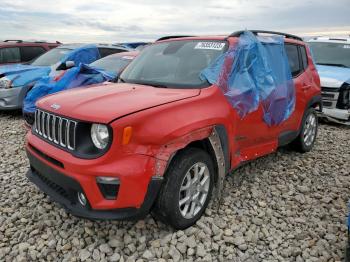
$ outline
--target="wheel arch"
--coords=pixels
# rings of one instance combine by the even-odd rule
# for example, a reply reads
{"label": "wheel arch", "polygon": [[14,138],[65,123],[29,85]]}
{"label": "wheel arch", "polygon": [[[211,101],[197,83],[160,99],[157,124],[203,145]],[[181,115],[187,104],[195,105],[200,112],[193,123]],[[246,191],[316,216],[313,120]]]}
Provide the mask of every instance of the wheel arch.
{"label": "wheel arch", "polygon": [[172,152],[168,160],[164,169],[164,174],[168,168],[171,164],[175,156],[184,149],[191,147],[201,149],[208,153],[213,162],[215,173],[214,173],[216,193],[219,197],[221,194],[223,183],[225,176],[229,173],[230,169],[230,157],[229,140],[227,131],[224,125],[219,124],[211,127],[210,132],[208,135],[199,139],[194,139],[185,144],[179,148]]}

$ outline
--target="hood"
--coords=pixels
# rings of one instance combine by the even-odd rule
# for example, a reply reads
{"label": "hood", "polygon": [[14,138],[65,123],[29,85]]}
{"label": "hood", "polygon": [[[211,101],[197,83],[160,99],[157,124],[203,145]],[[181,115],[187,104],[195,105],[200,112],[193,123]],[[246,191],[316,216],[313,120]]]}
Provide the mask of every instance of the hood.
{"label": "hood", "polygon": [[0,77],[7,76],[5,77],[12,81],[12,86],[15,87],[23,86],[31,83],[41,78],[41,77],[49,75],[50,71],[51,71],[51,67],[45,66],[35,66],[18,64],[14,65],[0,66]]}
{"label": "hood", "polygon": [[336,88],[340,88],[345,82],[350,83],[350,68],[346,68],[334,66],[317,65],[317,69],[321,80],[321,86],[325,87]]}
{"label": "hood", "polygon": [[47,96],[37,102],[36,107],[61,115],[75,119],[86,121],[104,123],[108,123],[117,118],[140,111],[150,108],[200,95],[200,89],[176,89],[156,88],[151,86],[147,86],[134,84],[108,84],[96,85],[89,88],[79,88],[58,93],[53,95]]}

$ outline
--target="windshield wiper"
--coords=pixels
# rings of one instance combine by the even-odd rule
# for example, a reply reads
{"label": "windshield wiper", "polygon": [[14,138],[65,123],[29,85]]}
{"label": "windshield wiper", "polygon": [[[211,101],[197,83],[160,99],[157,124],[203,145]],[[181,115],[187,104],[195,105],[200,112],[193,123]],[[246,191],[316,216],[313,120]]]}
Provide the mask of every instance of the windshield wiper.
{"label": "windshield wiper", "polygon": [[333,63],[315,63],[318,65],[334,66],[340,67],[349,68],[349,67],[343,64]]}
{"label": "windshield wiper", "polygon": [[119,79],[121,83],[126,83],[126,82],[123,78],[119,77],[118,76],[118,81]]}
{"label": "windshield wiper", "polygon": [[145,85],[149,85],[153,87],[160,88],[168,88],[168,86],[160,84],[147,84]]}

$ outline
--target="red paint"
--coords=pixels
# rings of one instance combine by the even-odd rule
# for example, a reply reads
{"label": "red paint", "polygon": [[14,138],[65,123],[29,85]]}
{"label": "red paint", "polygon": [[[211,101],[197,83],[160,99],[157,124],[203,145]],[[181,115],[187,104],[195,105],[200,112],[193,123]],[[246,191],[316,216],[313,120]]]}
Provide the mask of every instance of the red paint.
{"label": "red paint", "polygon": [[[213,126],[220,124],[226,128],[228,135],[232,169],[236,167],[243,162],[257,158],[275,151],[278,145],[278,136],[281,132],[299,129],[307,102],[315,95],[320,95],[320,84],[319,77],[312,62],[308,48],[309,66],[305,72],[295,79],[295,85],[297,97],[295,111],[290,118],[279,126],[268,127],[264,121],[262,107],[242,119],[230,105],[219,88],[215,85],[202,89],[163,89],[133,84],[117,84],[99,85],[88,89],[80,88],[45,97],[37,103],[38,107],[51,112],[50,104],[58,104],[62,107],[53,113],[75,119],[93,122],[108,123],[113,130],[113,144],[107,153],[99,158],[91,160],[79,159],[64,151],[52,146],[35,136],[30,131],[27,135],[27,141],[39,150],[63,163],[65,167],[61,172],[78,180],[81,184],[93,209],[109,209],[127,207],[138,207],[142,204],[150,178],[155,175],[163,175],[169,159],[173,153],[194,141],[203,139],[209,136]],[[121,184],[117,200],[105,200],[98,189],[95,180],[95,176],[115,176],[120,178]],[[122,145],[123,128],[132,126],[132,135],[128,144]],[[225,37],[205,37],[196,39],[212,39],[223,40]],[[237,42],[237,38],[228,38],[231,47]],[[287,39],[285,41],[304,45],[304,43],[294,40]],[[59,168],[40,158],[48,165],[59,170]],[[311,87],[305,91],[304,85]],[[174,39],[166,41],[179,41],[179,39]],[[227,77],[224,73],[223,78]]]}

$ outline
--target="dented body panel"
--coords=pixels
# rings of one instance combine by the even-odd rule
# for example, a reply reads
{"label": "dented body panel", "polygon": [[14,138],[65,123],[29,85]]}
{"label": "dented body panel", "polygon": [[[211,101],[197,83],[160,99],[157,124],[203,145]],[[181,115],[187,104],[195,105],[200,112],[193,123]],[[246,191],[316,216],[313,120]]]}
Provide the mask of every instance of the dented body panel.
{"label": "dented body panel", "polygon": [[[162,178],[176,153],[190,144],[199,141],[204,141],[211,149],[216,169],[216,186],[219,197],[225,175],[243,163],[273,152],[278,148],[280,135],[288,131],[298,133],[305,109],[309,106],[308,102],[314,97],[320,94],[319,79],[308,50],[309,66],[304,73],[294,78],[296,93],[296,107],[291,117],[280,125],[269,127],[263,120],[263,112],[261,107],[241,119],[234,108],[229,104],[221,90],[215,85],[199,89],[186,89],[158,88],[133,84],[119,84],[93,87],[82,90],[77,89],[44,98],[37,105],[41,110],[49,112],[71,119],[82,121],[108,124],[113,133],[113,141],[107,151],[101,156],[95,159],[80,159],[44,141],[31,131],[27,135],[27,152],[37,158],[46,165],[58,170],[64,175],[73,178],[81,184],[92,210],[111,210],[127,208],[140,208],[150,191],[149,184],[156,177]],[[102,175],[121,179],[117,200],[108,200],[104,199],[96,183],[96,177]],[[127,127],[132,127],[132,135],[128,144],[122,144],[123,130]],[[238,37],[227,38],[229,45],[236,45]],[[64,168],[58,167],[51,160],[47,160],[52,158],[63,164]],[[52,111],[51,104],[59,104],[62,108]],[[304,45],[301,41],[289,39],[288,42]],[[223,36],[209,39],[224,40]],[[167,41],[179,41],[182,39],[166,40]]]}

